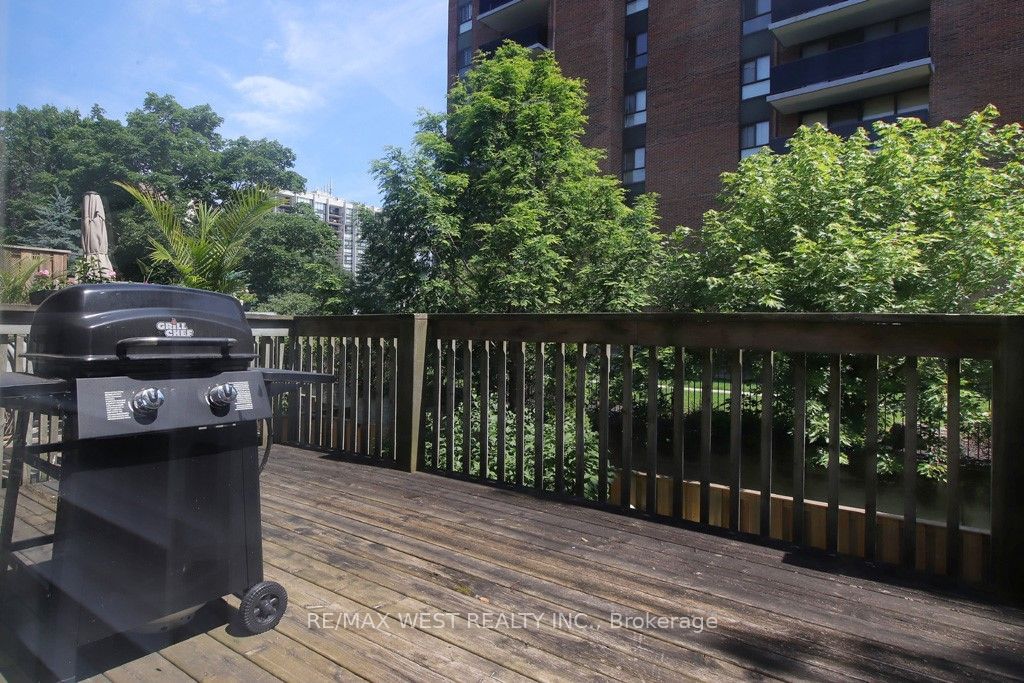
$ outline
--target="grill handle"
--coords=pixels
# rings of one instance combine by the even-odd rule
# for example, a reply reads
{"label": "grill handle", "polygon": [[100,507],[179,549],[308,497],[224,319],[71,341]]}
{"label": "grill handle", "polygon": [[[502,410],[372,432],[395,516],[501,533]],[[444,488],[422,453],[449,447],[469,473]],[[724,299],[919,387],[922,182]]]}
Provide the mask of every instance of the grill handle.
{"label": "grill handle", "polygon": [[221,348],[221,356],[227,356],[229,351],[237,342],[236,338],[218,337],[137,337],[122,339],[116,343],[116,354],[123,359],[129,360],[128,353],[130,349],[140,347],[186,347],[213,346]]}

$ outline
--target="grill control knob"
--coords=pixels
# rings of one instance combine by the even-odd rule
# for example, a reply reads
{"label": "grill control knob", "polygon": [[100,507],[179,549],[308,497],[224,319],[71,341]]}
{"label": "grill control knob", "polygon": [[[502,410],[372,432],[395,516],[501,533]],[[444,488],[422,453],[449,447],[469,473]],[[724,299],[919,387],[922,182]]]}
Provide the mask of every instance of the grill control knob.
{"label": "grill control knob", "polygon": [[151,415],[157,412],[160,407],[165,403],[165,396],[161,389],[155,388],[146,388],[136,393],[132,399],[131,406],[133,411],[145,415]]}
{"label": "grill control knob", "polygon": [[212,407],[223,409],[228,408],[236,401],[238,394],[236,387],[230,383],[213,386],[207,393],[207,400]]}

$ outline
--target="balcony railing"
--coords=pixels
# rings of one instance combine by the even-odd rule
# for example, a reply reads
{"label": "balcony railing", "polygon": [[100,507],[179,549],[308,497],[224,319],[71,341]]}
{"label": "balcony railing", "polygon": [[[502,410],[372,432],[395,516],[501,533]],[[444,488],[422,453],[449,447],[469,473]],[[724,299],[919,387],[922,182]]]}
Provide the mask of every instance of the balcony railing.
{"label": "balcony railing", "polygon": [[[893,123],[902,118],[917,118],[926,123],[929,121],[929,108],[920,109],[864,121],[859,121],[830,127],[829,131],[844,138],[851,136],[856,130],[863,128],[867,130],[871,139],[876,137],[872,130],[873,124],[877,122]],[[770,139],[769,146],[775,153],[788,153],[787,144],[790,138],[786,136],[781,136]]]}
{"label": "balcony railing", "polygon": [[771,76],[773,94],[787,92],[815,84],[828,82],[875,71],[929,57],[929,35],[927,26],[874,40],[869,41],[775,66]]}
{"label": "balcony railing", "polygon": [[528,47],[540,46],[544,47],[548,47],[548,30],[546,25],[541,24],[537,24],[509,34],[497,40],[481,45],[480,49],[486,53],[490,53],[497,49],[505,40],[510,40],[523,46]]}
{"label": "balcony railing", "polygon": [[480,0],[479,7],[479,13],[482,14],[493,10],[516,1],[517,0]]}
{"label": "balcony railing", "polygon": [[843,0],[775,0],[772,4],[772,21],[778,21],[783,20],[822,8],[831,5],[837,4]]}

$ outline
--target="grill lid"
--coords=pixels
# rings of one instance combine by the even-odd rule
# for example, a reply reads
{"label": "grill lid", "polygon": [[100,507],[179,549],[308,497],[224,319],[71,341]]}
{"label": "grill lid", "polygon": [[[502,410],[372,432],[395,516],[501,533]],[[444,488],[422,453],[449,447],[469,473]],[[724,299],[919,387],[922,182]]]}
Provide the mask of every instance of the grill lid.
{"label": "grill lid", "polygon": [[27,357],[33,360],[35,375],[47,377],[77,377],[142,371],[167,372],[199,369],[221,371],[246,368],[255,357],[252,333],[238,300],[228,295],[179,287],[130,283],[75,285],[55,292],[38,307],[32,322]]}

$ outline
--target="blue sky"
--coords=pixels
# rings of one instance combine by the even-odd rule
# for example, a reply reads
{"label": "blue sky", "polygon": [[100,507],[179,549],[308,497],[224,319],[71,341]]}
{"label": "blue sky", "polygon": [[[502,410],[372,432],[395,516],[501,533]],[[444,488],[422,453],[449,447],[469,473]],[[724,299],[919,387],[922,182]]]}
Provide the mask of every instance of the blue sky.
{"label": "blue sky", "polygon": [[386,145],[409,145],[418,108],[443,109],[446,79],[447,0],[325,0],[321,1],[229,0],[0,0],[1,84],[2,108],[51,104],[87,112],[95,102],[116,118],[140,106],[147,91],[172,94],[184,105],[208,103],[225,119],[221,131],[225,136],[274,137],[297,152],[296,170],[306,177],[310,188],[332,185],[335,195],[371,203],[380,198],[367,169],[371,160],[379,157]]}

